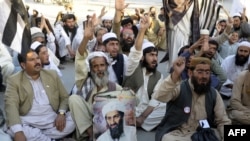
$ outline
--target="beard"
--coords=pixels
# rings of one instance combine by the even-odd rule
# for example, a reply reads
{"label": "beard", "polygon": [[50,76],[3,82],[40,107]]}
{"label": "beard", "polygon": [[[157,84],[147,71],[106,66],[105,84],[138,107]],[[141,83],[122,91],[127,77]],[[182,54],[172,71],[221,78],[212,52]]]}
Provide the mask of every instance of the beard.
{"label": "beard", "polygon": [[116,122],[115,125],[117,125],[113,128],[111,128],[109,127],[111,137],[113,138],[111,139],[119,139],[123,132],[123,118],[121,118],[118,124]]}
{"label": "beard", "polygon": [[237,52],[235,59],[235,64],[238,66],[244,66],[245,62],[246,64],[249,58],[249,56],[246,57],[242,56],[240,56]]}
{"label": "beard", "polygon": [[196,77],[194,76],[192,76],[191,79],[191,81],[194,87],[194,93],[195,91],[198,95],[207,94],[205,93],[209,92],[211,83],[211,81],[210,77],[208,83],[204,84],[199,84]]}
{"label": "beard", "polygon": [[108,75],[108,71],[104,71],[103,74],[104,74],[102,78],[101,78],[97,75],[98,74],[91,71],[91,76],[95,84],[99,87],[103,87],[108,85],[108,80],[109,82]]}
{"label": "beard", "polygon": [[146,60],[145,58],[142,62],[142,67],[145,67],[148,72],[154,72],[152,73],[156,72],[156,71],[158,64],[156,64],[156,66],[152,68],[152,66],[151,68],[149,64]]}
{"label": "beard", "polygon": [[130,43],[126,42],[126,40],[121,38],[121,43],[120,43],[122,46],[122,51],[125,52],[130,52],[130,48],[134,45],[134,40]]}

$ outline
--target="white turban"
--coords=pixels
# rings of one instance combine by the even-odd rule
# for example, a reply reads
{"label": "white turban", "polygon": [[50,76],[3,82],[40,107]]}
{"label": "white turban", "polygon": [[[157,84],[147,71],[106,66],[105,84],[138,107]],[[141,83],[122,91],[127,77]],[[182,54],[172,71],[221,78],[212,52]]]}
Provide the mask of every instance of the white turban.
{"label": "white turban", "polygon": [[105,33],[102,37],[102,42],[104,42],[109,39],[114,39],[118,41],[118,39],[115,33],[109,32],[107,33]]}
{"label": "white turban", "polygon": [[125,112],[126,109],[124,103],[116,101],[111,101],[113,102],[110,102],[104,105],[102,109],[102,114],[104,118],[108,112],[115,111]]}
{"label": "white turban", "polygon": [[98,51],[93,51],[95,52],[91,52],[88,56],[87,59],[89,63],[90,61],[90,60],[96,57],[104,57],[109,65],[109,60],[107,56],[104,52]]}
{"label": "white turban", "polygon": [[155,47],[155,45],[151,42],[145,39],[144,40],[142,46],[142,50],[143,50],[150,47]]}
{"label": "white turban", "polygon": [[37,41],[36,41],[32,43],[30,47],[31,49],[36,50],[36,49],[40,44],[41,46],[41,43]]}
{"label": "white turban", "polygon": [[249,47],[250,49],[250,42],[246,41],[243,41],[239,43],[238,47],[244,46],[245,47]]}

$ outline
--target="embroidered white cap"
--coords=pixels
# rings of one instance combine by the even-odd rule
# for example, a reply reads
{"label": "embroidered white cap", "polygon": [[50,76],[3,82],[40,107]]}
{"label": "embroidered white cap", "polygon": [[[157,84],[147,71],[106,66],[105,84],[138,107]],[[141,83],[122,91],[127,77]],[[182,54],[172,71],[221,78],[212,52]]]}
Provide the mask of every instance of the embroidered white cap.
{"label": "embroidered white cap", "polygon": [[142,46],[142,50],[143,50],[150,47],[155,47],[155,45],[151,42],[146,39],[144,39],[143,42]]}
{"label": "embroidered white cap", "polygon": [[36,50],[36,49],[40,44],[41,46],[41,43],[37,41],[36,41],[32,43],[30,47],[31,49]]}
{"label": "embroidered white cap", "polygon": [[103,16],[102,19],[103,20],[113,20],[114,17],[108,14],[107,14]]}
{"label": "embroidered white cap", "polygon": [[125,112],[126,109],[124,103],[116,101],[112,101],[104,105],[102,109],[102,113],[103,117],[105,117],[107,113],[113,111],[117,110],[118,111]]}
{"label": "embroidered white cap", "polygon": [[115,33],[109,32],[107,33],[105,33],[102,37],[102,42],[104,42],[109,39],[113,39],[119,41]]}
{"label": "embroidered white cap", "polygon": [[99,51],[96,51],[92,52],[89,54],[87,58],[88,62],[92,61],[90,60],[96,57],[104,57],[109,65],[109,62],[110,64],[108,57],[104,52]]}
{"label": "embroidered white cap", "polygon": [[200,32],[201,35],[209,35],[209,30],[205,29],[201,29]]}
{"label": "embroidered white cap", "polygon": [[247,41],[243,41],[239,43],[238,47],[246,47],[250,48],[250,42]]}
{"label": "embroidered white cap", "polygon": [[234,12],[233,17],[241,17],[241,15],[238,11],[237,13],[235,13]]}

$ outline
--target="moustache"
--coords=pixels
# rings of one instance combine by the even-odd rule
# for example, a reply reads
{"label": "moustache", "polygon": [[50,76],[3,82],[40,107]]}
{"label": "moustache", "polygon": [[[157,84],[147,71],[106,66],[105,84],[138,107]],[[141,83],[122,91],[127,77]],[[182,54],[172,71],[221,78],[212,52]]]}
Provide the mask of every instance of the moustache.
{"label": "moustache", "polygon": [[35,67],[39,66],[40,68],[41,64],[39,63],[37,63],[36,65],[35,63]]}

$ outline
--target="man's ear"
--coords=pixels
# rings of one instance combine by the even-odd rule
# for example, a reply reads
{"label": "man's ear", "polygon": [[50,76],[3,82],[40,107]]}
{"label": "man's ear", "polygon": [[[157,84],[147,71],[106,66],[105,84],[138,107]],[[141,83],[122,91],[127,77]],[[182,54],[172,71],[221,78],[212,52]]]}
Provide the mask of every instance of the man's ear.
{"label": "man's ear", "polygon": [[25,66],[25,63],[21,62],[23,63],[20,63],[21,68],[23,69],[27,68]]}
{"label": "man's ear", "polygon": [[142,56],[141,60],[142,62],[145,58],[145,56]]}
{"label": "man's ear", "polygon": [[193,71],[189,69],[188,70],[188,76],[190,79],[193,74]]}

